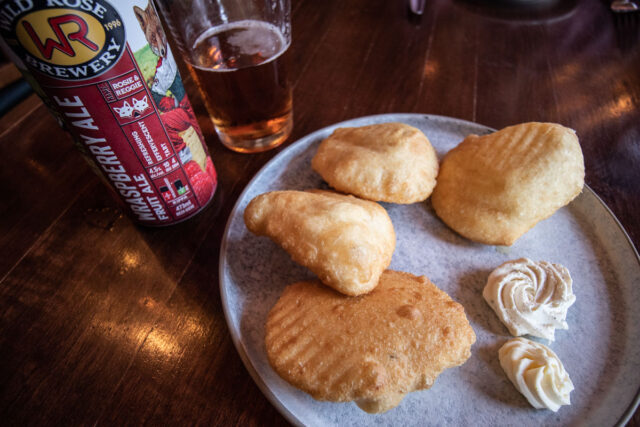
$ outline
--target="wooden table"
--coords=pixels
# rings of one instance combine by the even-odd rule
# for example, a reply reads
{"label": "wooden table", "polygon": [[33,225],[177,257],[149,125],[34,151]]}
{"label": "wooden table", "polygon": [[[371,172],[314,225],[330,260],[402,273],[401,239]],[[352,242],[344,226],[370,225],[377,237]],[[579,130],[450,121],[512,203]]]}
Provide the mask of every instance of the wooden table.
{"label": "wooden table", "polygon": [[[359,116],[393,112],[419,112],[462,118],[497,128],[532,120],[558,122],[577,130],[585,157],[586,181],[620,219],[636,246],[640,247],[640,55],[638,28],[614,16],[603,1],[566,2],[538,12],[509,7],[489,7],[480,2],[429,0],[421,20],[409,19],[403,0],[299,0],[292,4],[295,125],[291,139],[277,150],[248,156],[228,151],[218,142],[192,85],[188,86],[221,181],[212,205],[192,220],[166,229],[146,229],[135,226],[126,217],[37,98],[29,98],[0,120],[0,225],[0,419],[3,424],[174,424],[286,424],[246,372],[230,339],[221,306],[218,284],[218,256],[225,223],[240,192],[260,167],[294,140],[332,123]],[[638,411],[629,425],[640,426]]]}

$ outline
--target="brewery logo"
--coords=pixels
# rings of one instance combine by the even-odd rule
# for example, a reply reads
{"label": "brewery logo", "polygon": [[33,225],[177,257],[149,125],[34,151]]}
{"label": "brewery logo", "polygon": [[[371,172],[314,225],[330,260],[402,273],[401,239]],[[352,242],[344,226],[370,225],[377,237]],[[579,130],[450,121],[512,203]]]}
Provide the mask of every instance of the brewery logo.
{"label": "brewery logo", "polygon": [[83,80],[102,74],[117,62],[125,48],[125,34],[123,22],[116,10],[106,0],[11,0],[0,3],[0,30],[5,38],[14,41],[14,47],[19,49],[24,62],[34,70],[54,78],[65,80]]}

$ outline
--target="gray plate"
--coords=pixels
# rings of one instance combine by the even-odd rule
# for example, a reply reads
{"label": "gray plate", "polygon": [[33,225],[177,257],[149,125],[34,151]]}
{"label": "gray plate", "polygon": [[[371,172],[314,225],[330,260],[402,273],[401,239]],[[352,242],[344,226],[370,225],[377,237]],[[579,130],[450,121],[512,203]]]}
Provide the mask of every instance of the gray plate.
{"label": "gray plate", "polygon": [[[285,252],[267,238],[254,236],[245,227],[242,214],[247,204],[256,195],[272,190],[326,188],[322,180],[309,166],[319,142],[337,127],[356,126],[392,121],[403,122],[421,129],[429,138],[440,158],[470,133],[485,134],[493,130],[474,123],[445,117],[413,114],[389,114],[354,119],[319,130],[297,141],[270,161],[248,185],[231,213],[223,239],[220,258],[220,282],[222,301],[232,339],[247,369],[266,396],[290,422],[307,425],[439,425],[561,425],[574,424],[601,426],[625,422],[637,405],[640,381],[640,263],[637,252],[613,214],[588,187],[569,205],[538,224],[510,247],[487,246],[470,242],[449,229],[436,217],[429,201],[410,205],[381,204],[387,209],[396,230],[397,244],[390,268],[426,276],[463,306],[478,338],[465,365],[442,372],[431,389],[409,394],[398,407],[380,415],[367,415],[353,403],[320,402],[287,384],[269,366],[264,347],[264,324],[268,313],[287,284],[313,277],[312,273],[294,263]],[[556,331],[556,342],[547,343],[563,362],[575,386],[571,396],[572,405],[563,407],[557,413],[533,409],[511,384],[499,365],[497,350],[511,337],[481,296],[489,272],[505,261],[520,257],[561,263],[571,271],[577,300],[568,313],[569,330]]]}

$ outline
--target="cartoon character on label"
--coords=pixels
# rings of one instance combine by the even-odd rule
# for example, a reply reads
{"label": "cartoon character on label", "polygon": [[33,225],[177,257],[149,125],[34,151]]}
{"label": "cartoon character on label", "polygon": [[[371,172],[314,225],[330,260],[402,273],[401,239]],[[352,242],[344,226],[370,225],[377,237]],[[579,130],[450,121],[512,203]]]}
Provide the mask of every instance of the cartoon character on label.
{"label": "cartoon character on label", "polygon": [[172,143],[196,192],[199,200],[207,200],[215,189],[217,181],[215,170],[204,145],[204,138],[197,123],[196,117],[188,100],[174,59],[158,16],[150,1],[144,10],[136,5],[132,8],[145,35],[150,51],[158,58],[154,69],[148,66],[145,77],[155,103],[160,111],[160,117]]}

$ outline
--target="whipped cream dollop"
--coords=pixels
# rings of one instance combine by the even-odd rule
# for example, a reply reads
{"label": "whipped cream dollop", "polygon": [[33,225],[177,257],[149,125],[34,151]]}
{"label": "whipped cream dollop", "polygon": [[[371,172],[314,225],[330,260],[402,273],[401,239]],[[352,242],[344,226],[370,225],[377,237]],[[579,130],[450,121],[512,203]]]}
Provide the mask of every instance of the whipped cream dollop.
{"label": "whipped cream dollop", "polygon": [[491,273],[483,292],[483,297],[500,319],[514,336],[530,335],[554,341],[555,329],[569,329],[566,320],[567,310],[576,300],[572,290],[572,281],[569,271],[560,264],[553,264],[545,261],[535,262],[525,258],[515,260],[506,262]]}
{"label": "whipped cream dollop", "polygon": [[499,362],[510,380],[514,385],[526,398],[533,407],[541,409],[547,408],[555,412],[563,405],[570,405],[570,394],[574,386],[562,363],[556,354],[543,344],[537,343],[524,338],[512,338],[499,349]]}

